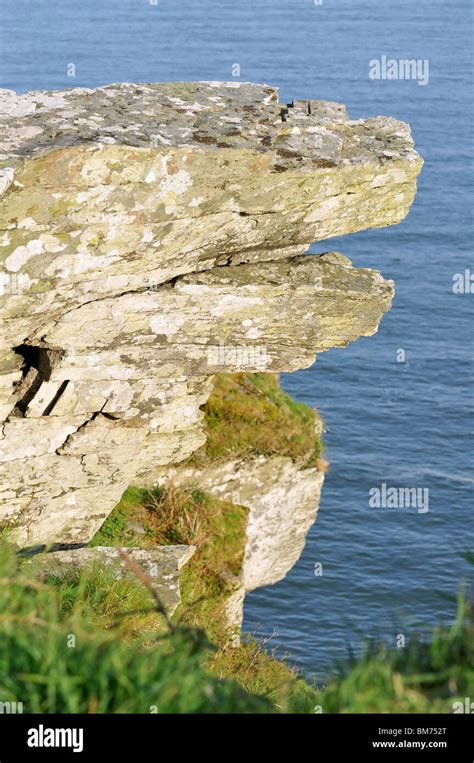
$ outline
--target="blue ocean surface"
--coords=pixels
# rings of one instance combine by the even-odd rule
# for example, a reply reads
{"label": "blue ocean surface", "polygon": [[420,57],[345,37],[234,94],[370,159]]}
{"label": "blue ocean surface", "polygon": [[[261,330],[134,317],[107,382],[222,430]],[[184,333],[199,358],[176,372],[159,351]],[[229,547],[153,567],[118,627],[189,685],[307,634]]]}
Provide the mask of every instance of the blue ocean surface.
{"label": "blue ocean surface", "polygon": [[[345,102],[353,119],[385,113],[411,124],[417,148],[425,160],[417,197],[409,216],[400,226],[363,232],[311,246],[314,253],[337,249],[350,257],[356,266],[377,268],[397,285],[395,302],[376,335],[319,356],[313,368],[282,377],[283,386],[295,397],[317,407],[326,421],[326,456],[330,462],[317,521],[310,531],[302,558],[283,581],[248,595],[245,605],[245,629],[266,636],[275,632],[274,643],[308,674],[322,680],[338,659],[345,657],[349,643],[358,650],[366,639],[383,638],[393,645],[398,633],[414,640],[431,625],[453,621],[459,581],[473,575],[461,552],[474,548],[472,443],[473,379],[473,294],[453,292],[453,276],[474,273],[472,209],[472,119],[473,115],[472,10],[471,0],[321,0],[234,0],[230,3],[212,0],[0,0],[0,86],[22,91],[99,85],[117,81],[228,80],[240,65],[240,80],[279,85],[282,102],[307,97]],[[369,490],[382,484],[429,489],[429,512],[369,507]],[[370,61],[382,57],[428,61],[429,81],[369,79]],[[316,564],[322,564],[323,575],[315,575]]]}

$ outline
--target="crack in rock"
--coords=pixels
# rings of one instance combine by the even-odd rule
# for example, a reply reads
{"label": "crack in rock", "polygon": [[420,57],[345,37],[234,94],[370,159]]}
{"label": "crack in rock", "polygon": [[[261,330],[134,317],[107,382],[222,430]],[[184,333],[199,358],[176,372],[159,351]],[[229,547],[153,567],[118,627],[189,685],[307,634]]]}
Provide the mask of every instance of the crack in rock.
{"label": "crack in rock", "polygon": [[[50,379],[54,367],[58,364],[65,353],[62,349],[48,345],[47,343],[42,342],[37,344],[24,344],[14,347],[13,351],[23,358],[22,378],[14,388],[14,394],[18,399],[7,419],[11,417],[25,417],[28,407],[38,393],[44,383]],[[49,412],[42,414],[47,416]]]}
{"label": "crack in rock", "polygon": [[0,90],[0,311],[2,320],[0,338],[0,469],[1,491],[0,520],[13,524],[12,537],[18,545],[87,543],[137,475],[182,462],[205,442],[202,407],[210,395],[214,373],[293,371],[313,364],[316,354],[374,333],[391,303],[394,285],[372,269],[354,267],[342,254],[304,255],[311,243],[361,230],[399,223],[410,210],[423,160],[415,150],[409,126],[389,117],[351,120],[342,104],[309,99],[280,104],[277,88],[249,83],[196,83],[118,84],[98,88],[22,94]]}

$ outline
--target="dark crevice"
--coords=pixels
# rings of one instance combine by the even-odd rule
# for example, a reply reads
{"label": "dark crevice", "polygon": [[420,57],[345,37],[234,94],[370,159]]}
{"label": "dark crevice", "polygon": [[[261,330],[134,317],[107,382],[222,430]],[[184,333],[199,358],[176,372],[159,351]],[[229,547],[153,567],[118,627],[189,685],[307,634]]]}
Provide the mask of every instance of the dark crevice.
{"label": "dark crevice", "polygon": [[101,415],[105,418],[107,419],[117,421],[115,420],[120,420],[120,417],[103,411],[101,411]]}
{"label": "dark crevice", "polygon": [[53,369],[56,364],[64,355],[64,351],[58,348],[50,347],[40,341],[34,345],[24,343],[13,348],[14,352],[23,358],[22,376],[14,390],[19,397],[9,417],[24,417],[29,405],[36,395],[44,382],[49,380]]}
{"label": "dark crevice", "polygon": [[61,455],[64,449],[70,441],[71,439],[76,437],[79,432],[88,426],[91,422],[95,421],[98,416],[102,416],[107,419],[112,420],[119,420],[120,417],[115,416],[106,412],[103,410],[109,401],[108,397],[101,409],[92,413],[73,433],[69,434],[65,440],[55,451],[56,455]]}
{"label": "dark crevice", "polygon": [[28,406],[39,390],[44,380],[39,371],[31,367],[27,367],[26,373],[22,377],[22,379],[17,389],[20,395],[19,399],[15,405],[10,415],[16,417],[24,417]]}
{"label": "dark crevice", "polygon": [[69,379],[62,382],[62,383],[53,398],[47,406],[44,411],[42,415],[44,416],[48,416],[56,405],[59,400],[62,396],[65,390],[69,383]]}
{"label": "dark crevice", "polygon": [[72,550],[87,548],[87,545],[82,543],[56,543],[49,545],[43,544],[39,544],[22,548],[16,553],[20,557],[24,557],[28,558],[42,553],[59,551]]}

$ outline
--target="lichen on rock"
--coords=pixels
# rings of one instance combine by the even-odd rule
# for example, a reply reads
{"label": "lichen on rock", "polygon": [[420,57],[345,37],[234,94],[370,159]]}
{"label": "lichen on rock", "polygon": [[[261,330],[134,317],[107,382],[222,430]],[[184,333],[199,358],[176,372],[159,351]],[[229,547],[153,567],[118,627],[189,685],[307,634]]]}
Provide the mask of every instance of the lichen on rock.
{"label": "lichen on rock", "polygon": [[51,93],[0,91],[0,294],[2,325],[0,341],[1,489],[0,519],[18,545],[87,544],[137,475],[184,461],[204,443],[202,407],[210,395],[214,373],[291,371],[311,365],[317,353],[374,333],[393,296],[393,285],[374,270],[354,268],[343,255],[303,256],[311,242],[363,229],[399,223],[411,206],[422,161],[415,151],[408,126],[388,117],[351,121],[342,105],[315,101],[280,104],[276,88],[242,83],[170,83],[147,85],[124,84]]}
{"label": "lichen on rock", "polygon": [[200,489],[220,500],[228,501],[248,509],[238,590],[229,598],[229,623],[238,629],[242,623],[245,593],[259,587],[273,584],[284,577],[301,555],[308,531],[315,521],[327,463],[323,457],[322,431],[324,425],[317,411],[302,403],[298,403],[280,389],[278,377],[268,374],[216,375],[212,394],[204,407],[206,444],[183,463],[175,466],[158,468],[141,477],[142,482],[165,489]]}

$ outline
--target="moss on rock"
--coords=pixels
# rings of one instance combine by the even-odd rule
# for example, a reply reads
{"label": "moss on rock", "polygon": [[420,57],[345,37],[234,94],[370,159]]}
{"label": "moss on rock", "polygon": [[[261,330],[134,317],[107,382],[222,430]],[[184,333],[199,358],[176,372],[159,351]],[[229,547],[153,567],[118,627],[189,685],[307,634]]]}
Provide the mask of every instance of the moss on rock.
{"label": "moss on rock", "polygon": [[322,465],[321,459],[323,448],[321,437],[322,421],[316,410],[295,400],[281,389],[278,375],[267,373],[216,374],[212,395],[204,406],[207,439],[205,444],[188,459],[187,463],[197,466],[238,457],[270,456],[275,455],[288,456],[308,467]]}

